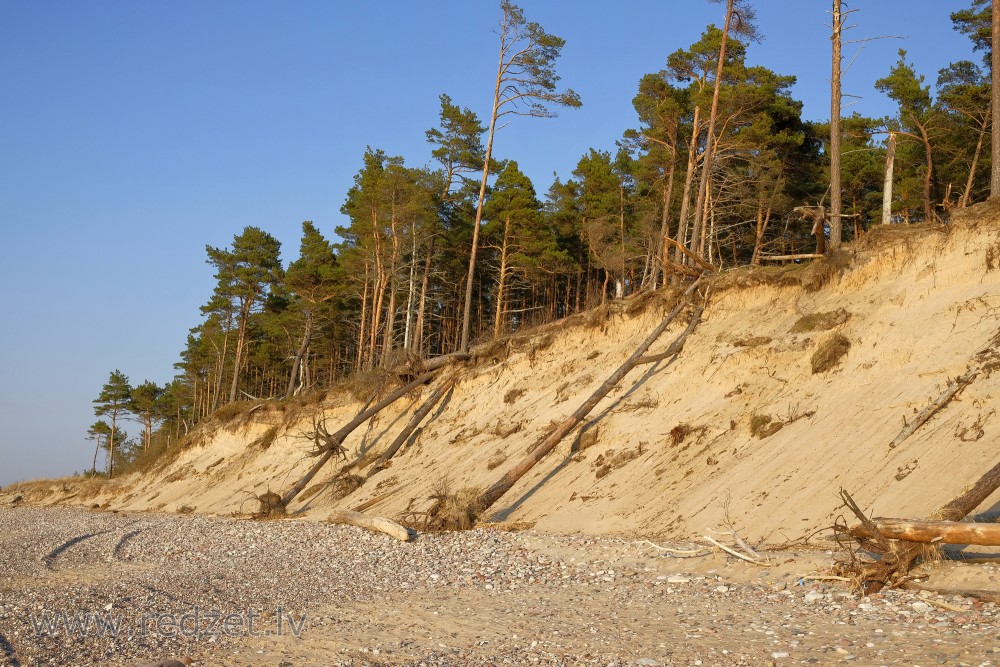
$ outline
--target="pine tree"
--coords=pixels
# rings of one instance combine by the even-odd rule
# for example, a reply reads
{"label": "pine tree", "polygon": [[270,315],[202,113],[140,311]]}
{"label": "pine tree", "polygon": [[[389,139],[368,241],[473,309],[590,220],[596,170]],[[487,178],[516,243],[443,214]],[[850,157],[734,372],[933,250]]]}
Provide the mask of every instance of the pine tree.
{"label": "pine tree", "polygon": [[95,448],[91,473],[96,476],[96,464],[99,451],[112,433],[111,427],[103,420],[98,420],[87,430],[87,440],[95,440]]}
{"label": "pine tree", "polygon": [[108,475],[109,479],[113,477],[116,451],[116,436],[119,432],[117,424],[119,419],[129,412],[132,389],[126,376],[117,369],[110,374],[108,382],[104,385],[97,399],[93,400],[95,415],[99,417],[106,416],[110,418],[110,432],[107,442],[109,453],[109,462]]}
{"label": "pine tree", "polygon": [[154,422],[159,419],[161,409],[160,400],[164,390],[153,382],[147,380],[131,390],[129,411],[139,419],[143,426],[143,451],[148,450],[151,442]]}
{"label": "pine tree", "polygon": [[316,321],[322,307],[337,297],[342,283],[342,279],[333,247],[322,235],[311,221],[302,222],[303,235],[301,241],[299,258],[292,262],[286,274],[286,286],[297,298],[293,309],[302,317],[302,332],[293,363],[285,394],[286,399],[291,396],[302,373],[302,366],[314,332]]}
{"label": "pine tree", "polygon": [[580,107],[580,97],[573,90],[557,91],[557,85],[560,78],[555,72],[555,63],[565,43],[563,39],[549,34],[537,23],[527,21],[522,10],[507,0],[502,0],[501,7],[503,16],[499,27],[500,51],[481,182],[476,211],[465,294],[460,351],[467,353],[469,349],[472,304],[476,257],[495,134],[498,120],[509,115],[516,115],[547,118],[556,116],[553,106]]}
{"label": "pine tree", "polygon": [[242,233],[234,237],[232,249],[222,249],[206,246],[208,262],[215,267],[217,283],[213,302],[219,305],[212,310],[225,311],[235,314],[237,333],[229,398],[229,403],[236,400],[242,368],[246,360],[247,332],[251,314],[255,308],[262,304],[269,288],[279,282],[284,277],[280,261],[280,242],[269,234],[256,227],[247,226]]}

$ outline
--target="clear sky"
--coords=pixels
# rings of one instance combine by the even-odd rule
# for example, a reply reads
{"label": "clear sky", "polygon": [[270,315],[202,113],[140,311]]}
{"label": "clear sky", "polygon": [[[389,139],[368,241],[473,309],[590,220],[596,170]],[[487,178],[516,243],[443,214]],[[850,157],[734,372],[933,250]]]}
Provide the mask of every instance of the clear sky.
{"label": "clear sky", "polygon": [[[313,220],[328,237],[343,220],[338,211],[368,144],[420,166],[431,159],[423,132],[437,123],[439,93],[487,117],[496,65],[498,1],[200,0],[0,0],[0,272],[5,298],[0,319],[0,486],[22,478],[63,475],[88,468],[93,451],[85,431],[95,420],[91,403],[114,368],[125,372],[135,385],[148,378],[162,384],[173,376],[173,366],[214,285],[204,245],[226,246],[245,225],[260,226],[282,240],[285,262],[297,254],[302,220]],[[635,120],[631,104],[640,76],[663,69],[667,55],[696,41],[708,23],[721,23],[723,6],[699,0],[522,0],[526,16],[568,41],[558,68],[565,84],[580,93],[584,106],[550,120],[519,118],[496,138],[496,157],[515,159],[543,193],[556,172],[566,178],[589,147],[608,149]],[[879,117],[893,107],[871,84],[890,69],[901,46],[931,83],[948,62],[973,57],[967,40],[952,30],[948,14],[970,3],[938,0],[853,0],[850,39],[889,34],[907,38],[868,42],[845,79],[844,92],[861,98],[846,110]],[[765,40],[749,49],[748,61],[799,77],[793,95],[804,102],[806,119],[829,118],[829,0],[758,0],[759,28]],[[847,45],[844,60],[853,58],[859,47]]]}

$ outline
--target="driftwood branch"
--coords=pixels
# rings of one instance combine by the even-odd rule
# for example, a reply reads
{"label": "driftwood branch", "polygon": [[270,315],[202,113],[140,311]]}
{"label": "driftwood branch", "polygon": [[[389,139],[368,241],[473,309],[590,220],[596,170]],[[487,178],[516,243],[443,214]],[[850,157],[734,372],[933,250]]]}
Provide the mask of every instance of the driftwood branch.
{"label": "driftwood branch", "polygon": [[355,511],[345,510],[335,510],[326,519],[328,523],[350,525],[376,532],[381,532],[403,542],[411,541],[412,535],[409,529],[389,519],[381,517],[373,517]]}
{"label": "driftwood branch", "polygon": [[706,535],[702,537],[712,544],[733,556],[750,563],[760,565],[764,564],[764,561],[742,554],[735,550]]}
{"label": "driftwood branch", "polygon": [[932,416],[951,401],[962,389],[973,381],[979,372],[979,367],[970,369],[964,374],[949,384],[946,390],[936,399],[927,406],[895,437],[888,447],[894,448],[901,444],[909,437]]}

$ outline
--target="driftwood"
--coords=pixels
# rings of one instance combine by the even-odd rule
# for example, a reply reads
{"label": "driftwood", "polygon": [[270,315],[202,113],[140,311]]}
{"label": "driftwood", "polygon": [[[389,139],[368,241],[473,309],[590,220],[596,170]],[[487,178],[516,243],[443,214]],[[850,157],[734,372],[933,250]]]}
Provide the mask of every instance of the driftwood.
{"label": "driftwood", "polygon": [[979,368],[971,368],[964,374],[949,384],[946,390],[936,399],[927,406],[895,437],[888,447],[894,448],[901,444],[932,416],[951,401],[962,389],[973,381],[979,372]]}
{"label": "driftwood", "polygon": [[[555,428],[551,433],[535,445],[524,458],[484,492],[480,496],[477,501],[477,508],[480,514],[488,509],[498,500],[525,474],[539,461],[549,453],[568,435],[627,374],[637,366],[645,353],[680,313],[686,304],[683,297],[677,305],[647,337],[624,363],[575,411]],[[700,279],[692,283],[682,296],[686,298],[692,294],[700,283]],[[684,338],[691,331],[687,331],[683,334]]]}
{"label": "driftwood", "polygon": [[287,507],[290,502],[300,493],[331,458],[341,451],[341,445],[350,434],[365,422],[409,392],[431,380],[435,376],[435,371],[429,371],[394,391],[376,404],[360,412],[346,425],[326,438],[323,447],[319,449],[317,453],[321,454],[319,459],[310,469],[282,498],[282,504]]}
{"label": "driftwood", "polygon": [[[872,522],[876,530],[887,538],[906,541],[933,544],[937,543],[948,544],[972,544],[984,546],[1000,546],[1000,524],[950,521],[927,521],[886,518],[874,518]],[[870,538],[866,528],[857,527],[858,536]]]}
{"label": "driftwood", "polygon": [[381,532],[405,543],[412,539],[412,534],[407,528],[389,519],[381,517],[373,517],[355,511],[345,510],[335,510],[325,519],[330,523],[351,525],[375,532]]}
{"label": "driftwood", "polygon": [[[918,559],[930,549],[936,550],[935,546],[924,543],[891,540],[878,530],[877,525],[867,518],[846,492],[842,490],[841,495],[845,502],[861,523],[860,527],[851,528],[848,532],[852,537],[860,538],[863,546],[877,555],[880,559],[871,563],[854,562],[840,566],[838,574],[850,574],[857,578],[860,589],[866,594],[878,591],[887,586],[894,587],[904,583],[910,570]],[[972,512],[1000,487],[1000,462],[988,471],[964,492],[934,512],[928,519],[936,521],[959,521]]]}
{"label": "driftwood", "polygon": [[387,464],[395,455],[426,416],[437,404],[441,399],[455,385],[455,380],[450,380],[445,382],[435,390],[419,409],[414,412],[410,420],[386,450],[375,461],[366,476],[366,480],[385,468]]}

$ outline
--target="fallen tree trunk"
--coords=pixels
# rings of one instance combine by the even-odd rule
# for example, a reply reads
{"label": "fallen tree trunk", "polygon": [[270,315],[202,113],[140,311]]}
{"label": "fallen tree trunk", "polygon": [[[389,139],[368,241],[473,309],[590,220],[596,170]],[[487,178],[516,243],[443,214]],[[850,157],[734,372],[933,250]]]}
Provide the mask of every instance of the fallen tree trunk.
{"label": "fallen tree trunk", "polygon": [[[580,407],[555,428],[555,430],[534,446],[522,460],[479,496],[476,509],[480,514],[486,511],[498,500],[525,474],[539,461],[556,447],[596,406],[633,369],[637,366],[645,353],[680,313],[686,304],[683,298],[678,304],[640,345],[633,353]],[[687,297],[698,287],[700,279],[691,284],[681,297]],[[681,336],[686,337],[689,330]],[[697,309],[698,316],[702,310]]]}
{"label": "fallen tree trunk", "polygon": [[962,389],[973,381],[979,372],[979,368],[972,368],[951,383],[941,395],[921,411],[910,424],[903,428],[890,444],[889,448],[895,448],[909,437],[932,416],[951,401]]}
{"label": "fallen tree trunk", "polygon": [[287,506],[308,484],[329,460],[339,452],[341,444],[351,433],[364,423],[400,398],[433,378],[436,371],[430,371],[423,374],[406,385],[397,389],[376,404],[360,412],[346,425],[326,438],[323,447],[318,450],[321,454],[320,458],[310,469],[282,498],[282,505]]}
{"label": "fallen tree trunk", "polygon": [[439,369],[451,363],[468,361],[472,356],[469,354],[457,352],[428,359],[422,362],[422,369],[425,371],[431,371]]}
{"label": "fallen tree trunk", "polygon": [[387,463],[391,460],[426,416],[437,404],[441,399],[455,384],[454,380],[443,382],[413,415],[407,424],[390,445],[375,461],[366,476],[366,480],[385,468]]}
{"label": "fallen tree trunk", "polygon": [[760,260],[765,261],[785,261],[822,258],[826,255],[815,253],[804,253],[802,254],[776,255],[769,256],[765,255],[760,256]]}
{"label": "fallen tree trunk", "polygon": [[409,529],[389,519],[381,517],[372,517],[359,512],[348,510],[335,510],[325,520],[330,523],[351,525],[375,532],[381,532],[403,542],[411,541],[412,535]]}
{"label": "fallen tree trunk", "polygon": [[[862,526],[853,528],[848,531],[852,536],[872,541],[866,548],[880,556],[879,560],[873,563],[853,563],[839,570],[857,577],[862,591],[866,594],[876,592],[887,586],[892,587],[900,585],[915,563],[929,547],[925,543],[913,542],[891,542],[861,511],[846,492],[842,491],[842,496],[850,509],[861,522]],[[1000,463],[998,463],[961,494],[934,512],[929,518],[938,521],[959,521],[973,511],[1000,487]]]}
{"label": "fallen tree trunk", "polygon": [[[1000,546],[1000,524],[948,521],[912,520],[889,518],[876,518],[871,520],[877,530],[886,538],[911,542],[934,544],[971,544],[985,546]],[[870,537],[865,530],[861,530],[859,536]]]}

